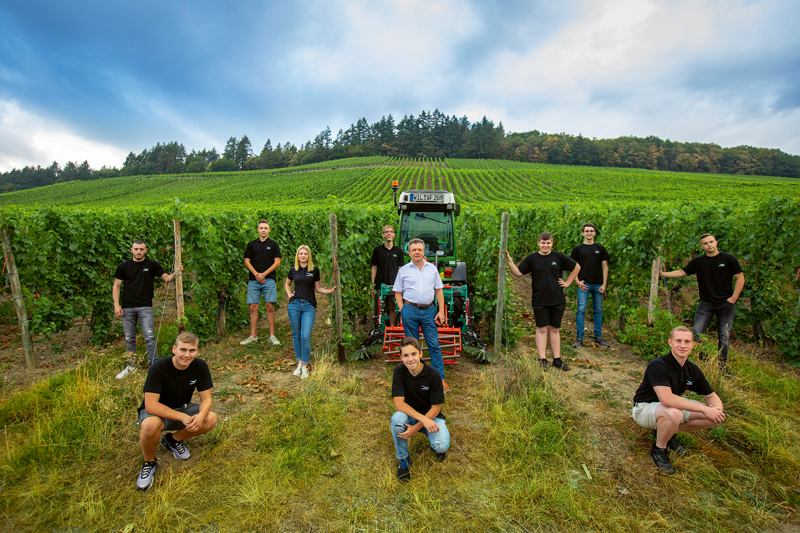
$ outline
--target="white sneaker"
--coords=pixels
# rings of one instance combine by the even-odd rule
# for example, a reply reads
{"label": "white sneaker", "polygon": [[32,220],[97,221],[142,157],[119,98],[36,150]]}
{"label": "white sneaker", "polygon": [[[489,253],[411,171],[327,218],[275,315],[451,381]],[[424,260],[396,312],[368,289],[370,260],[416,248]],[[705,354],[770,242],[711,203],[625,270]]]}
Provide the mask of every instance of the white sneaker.
{"label": "white sneaker", "polygon": [[154,480],[154,476],[157,469],[158,464],[154,461],[152,462],[145,462],[142,467],[139,475],[137,479],[137,488],[140,490],[147,490],[153,484]]}
{"label": "white sneaker", "polygon": [[301,371],[300,378],[301,380],[304,379],[308,378],[310,375],[307,366],[302,366]]}
{"label": "white sneaker", "polygon": [[281,344],[279,340],[277,339],[275,335],[273,335],[269,337],[269,341],[274,345],[279,345]]}
{"label": "white sneaker", "polygon": [[296,376],[300,376],[301,374],[302,366],[302,362],[298,362],[297,368],[293,371],[293,375]]}
{"label": "white sneaker", "polygon": [[252,335],[245,339],[246,340],[240,342],[240,345],[247,345],[257,341],[258,339],[258,337],[253,337]]}
{"label": "white sneaker", "polygon": [[116,375],[116,379],[123,379],[127,376],[132,373],[135,373],[137,369],[135,366],[128,365],[125,369]]}

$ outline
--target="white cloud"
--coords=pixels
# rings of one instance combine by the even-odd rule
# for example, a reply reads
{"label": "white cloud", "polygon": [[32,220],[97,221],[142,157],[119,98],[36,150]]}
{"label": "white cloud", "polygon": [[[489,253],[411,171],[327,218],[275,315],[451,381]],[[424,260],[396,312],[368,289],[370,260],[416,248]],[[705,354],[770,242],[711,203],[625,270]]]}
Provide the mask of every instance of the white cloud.
{"label": "white cloud", "polygon": [[91,167],[97,169],[104,165],[120,167],[128,152],[106,143],[82,137],[58,122],[40,116],[21,108],[16,101],[0,100],[0,171],[8,171],[14,168],[21,168],[27,165],[39,165],[46,166],[55,160],[62,166],[69,161],[81,162],[88,160]]}

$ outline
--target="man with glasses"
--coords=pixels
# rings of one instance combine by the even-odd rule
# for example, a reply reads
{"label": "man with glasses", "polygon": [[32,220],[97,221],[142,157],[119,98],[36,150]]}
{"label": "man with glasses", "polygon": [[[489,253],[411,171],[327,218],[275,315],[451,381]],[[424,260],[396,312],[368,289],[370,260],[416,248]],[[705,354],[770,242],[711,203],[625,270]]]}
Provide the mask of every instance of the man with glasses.
{"label": "man with glasses", "polygon": [[[379,302],[382,284],[393,286],[399,269],[403,266],[403,251],[394,244],[395,231],[392,225],[386,225],[383,229],[383,243],[375,248],[372,255],[371,280],[374,286],[373,293],[375,315],[380,321],[379,308]],[[391,327],[396,324],[397,317],[395,307],[395,297],[393,293],[385,298],[384,304],[388,312]]]}
{"label": "man with glasses", "polygon": [[570,257],[579,264],[581,268],[576,282],[578,287],[577,300],[578,305],[576,315],[577,338],[573,345],[575,349],[583,346],[585,315],[590,294],[593,302],[594,344],[607,348],[611,345],[602,338],[602,306],[606,292],[609,272],[608,265],[609,255],[603,246],[594,242],[597,233],[595,227],[591,222],[583,225],[582,231],[584,239],[583,243],[573,248]]}

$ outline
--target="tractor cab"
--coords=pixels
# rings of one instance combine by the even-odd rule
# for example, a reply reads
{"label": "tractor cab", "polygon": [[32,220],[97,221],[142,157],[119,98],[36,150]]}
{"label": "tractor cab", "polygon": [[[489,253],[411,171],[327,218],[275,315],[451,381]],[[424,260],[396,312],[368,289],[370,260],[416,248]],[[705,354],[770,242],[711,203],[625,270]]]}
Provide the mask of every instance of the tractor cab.
{"label": "tractor cab", "polygon": [[408,242],[415,238],[422,239],[425,243],[425,255],[427,260],[435,264],[439,270],[445,284],[453,284],[460,285],[466,283],[466,264],[457,260],[455,233],[455,218],[460,211],[452,192],[440,190],[427,191],[417,190],[408,190],[399,194],[397,207],[400,218],[399,245],[406,255],[405,261],[408,262]]}

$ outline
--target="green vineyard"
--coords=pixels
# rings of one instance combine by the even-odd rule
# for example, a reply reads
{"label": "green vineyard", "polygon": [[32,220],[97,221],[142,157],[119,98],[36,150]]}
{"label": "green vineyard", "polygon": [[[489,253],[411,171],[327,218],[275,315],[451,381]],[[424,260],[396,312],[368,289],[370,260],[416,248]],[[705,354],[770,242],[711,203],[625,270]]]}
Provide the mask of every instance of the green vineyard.
{"label": "green vineyard", "polygon": [[[800,360],[800,347],[797,296],[800,261],[800,184],[797,180],[546,165],[489,160],[440,160],[373,157],[338,161],[282,170],[205,174],[194,177],[131,177],[68,183],[0,195],[0,223],[12,229],[13,247],[35,334],[68,329],[77,318],[90,317],[95,341],[100,342],[109,335],[112,314],[110,292],[114,268],[129,255],[130,242],[140,238],[147,242],[152,257],[166,265],[172,265],[173,219],[180,219],[183,231],[183,263],[188,274],[184,287],[193,297],[187,312],[190,329],[208,337],[213,335],[218,292],[224,284],[232,298],[225,309],[234,324],[246,320],[242,255],[246,242],[254,238],[257,220],[268,217],[286,258],[301,244],[309,244],[324,272],[332,272],[327,216],[334,212],[339,220],[339,253],[345,314],[350,318],[370,314],[369,259],[373,247],[380,243],[380,227],[398,219],[392,207],[391,180],[399,181],[400,189],[445,189],[453,192],[462,209],[457,228],[458,245],[467,264],[475,314],[487,323],[494,317],[501,212],[510,211],[509,249],[516,261],[536,249],[536,236],[544,230],[554,233],[557,249],[567,252],[581,241],[580,226],[590,220],[600,228],[599,239],[611,253],[610,311],[637,320],[641,297],[648,293],[652,260],[660,255],[671,269],[699,252],[698,235],[710,231],[720,239],[722,249],[739,257],[747,278],[739,327],[759,326],[791,359]],[[284,276],[290,262],[285,260],[278,275]]]}
{"label": "green vineyard", "polygon": [[107,207],[161,206],[175,198],[192,205],[251,207],[333,205],[387,205],[391,200],[390,181],[399,180],[400,189],[444,189],[455,193],[459,202],[463,204],[553,202],[570,204],[587,201],[660,201],[708,199],[751,202],[763,196],[800,195],[800,180],[782,178],[682,173],[628,169],[564,166],[496,160],[424,159],[370,157],[347,159],[279,170],[200,174],[124,177],[90,181],[77,181],[0,195],[0,205],[61,205]]}

